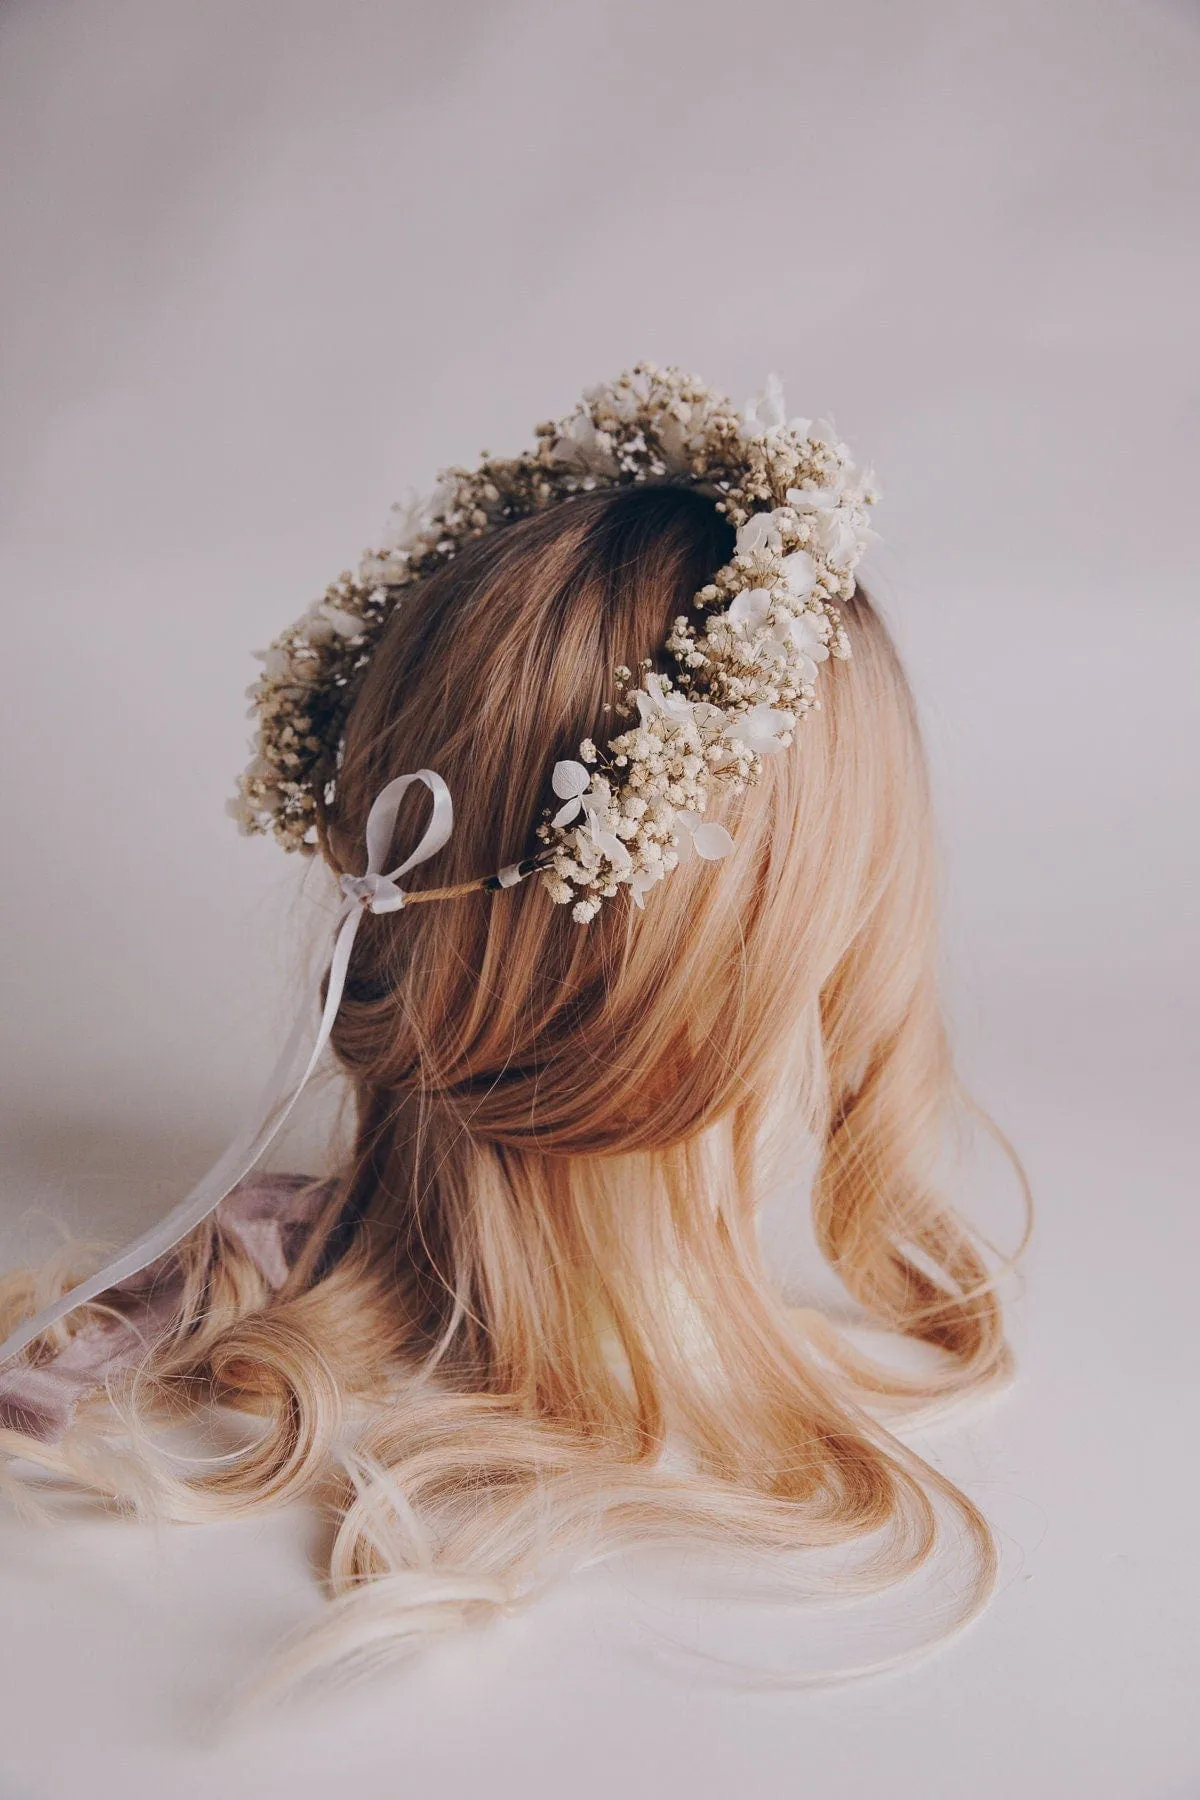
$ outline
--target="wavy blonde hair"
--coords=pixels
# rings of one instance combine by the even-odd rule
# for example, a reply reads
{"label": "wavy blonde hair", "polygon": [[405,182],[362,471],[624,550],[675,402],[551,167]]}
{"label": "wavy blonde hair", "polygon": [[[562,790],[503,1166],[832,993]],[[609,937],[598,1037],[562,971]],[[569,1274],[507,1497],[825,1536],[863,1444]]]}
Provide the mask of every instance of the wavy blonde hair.
{"label": "wavy blonde hair", "polygon": [[[972,1233],[935,1190],[934,1174],[957,1093],[935,989],[934,863],[927,780],[910,694],[887,632],[862,590],[845,610],[854,659],[822,676],[822,706],[749,794],[721,808],[737,847],[722,865],[688,864],[655,889],[643,913],[613,905],[584,930],[533,884],[364,919],[333,1044],[356,1102],[356,1139],[306,1251],[277,1295],[215,1221],[185,1240],[186,1290],[177,1323],[133,1377],[98,1399],[56,1447],[4,1433],[4,1446],[106,1496],[192,1521],[237,1516],[306,1496],[334,1506],[333,1611],[293,1667],[368,1660],[528,1598],[548,1571],[654,1538],[759,1552],[854,1544],[865,1554],[844,1579],[867,1587],[900,1578],[930,1557],[943,1513],[956,1517],[973,1564],[962,1616],[982,1605],[995,1575],[993,1536],[974,1503],[894,1436],[887,1422],[1002,1383],[1011,1370],[994,1278]],[[336,796],[321,820],[321,852],[336,871],[357,870],[370,800],[393,775],[425,765],[441,771],[456,797],[457,828],[429,886],[477,876],[526,850],[555,754],[610,733],[614,668],[658,652],[673,618],[731,550],[730,527],[697,493],[664,485],[584,495],[479,540],[407,598],[377,651],[350,718]],[[812,1218],[822,1254],[871,1320],[933,1349],[919,1375],[871,1358],[817,1311],[790,1309],[764,1270],[757,1233],[761,1197],[815,1150]],[[251,1445],[206,1467],[175,1460],[149,1433],[152,1420],[218,1401],[261,1421]],[[2,1309],[10,1322],[47,1294],[47,1275],[8,1277]]]}

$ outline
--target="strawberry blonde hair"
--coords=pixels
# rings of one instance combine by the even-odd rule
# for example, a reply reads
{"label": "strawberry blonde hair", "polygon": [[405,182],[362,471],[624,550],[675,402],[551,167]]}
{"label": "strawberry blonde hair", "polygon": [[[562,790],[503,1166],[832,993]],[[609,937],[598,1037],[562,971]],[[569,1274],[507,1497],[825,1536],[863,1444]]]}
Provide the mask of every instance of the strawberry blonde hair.
{"label": "strawberry blonde hair", "polygon": [[[355,1101],[355,1139],[303,1255],[273,1294],[231,1236],[210,1220],[182,1244],[187,1280],[179,1319],[132,1378],[98,1399],[55,1447],[2,1433],[5,1445],[96,1491],[185,1520],[227,1518],[307,1495],[335,1508],[330,1619],[297,1654],[293,1670],[373,1658],[528,1598],[547,1570],[655,1538],[762,1552],[861,1544],[860,1586],[895,1580],[927,1560],[948,1513],[973,1560],[963,1616],[984,1602],[995,1572],[994,1540],[974,1502],[892,1435],[887,1421],[1003,1383],[1011,1367],[994,1280],[972,1235],[933,1185],[956,1090],[935,988],[934,870],[927,779],[910,693],[886,630],[861,589],[844,610],[854,656],[822,679],[822,703],[749,792],[716,807],[737,847],[719,866],[692,861],[655,888],[643,912],[615,902],[582,929],[535,884],[364,917],[332,1043]],[[586,494],[482,537],[405,597],[376,652],[349,719],[337,789],[320,818],[321,853],[335,871],[360,872],[365,821],[374,795],[403,770],[436,767],[456,797],[454,839],[413,887],[467,880],[527,853],[555,756],[613,733],[614,667],[654,656],[691,596],[732,553],[731,527],[697,492],[664,484]],[[871,1320],[932,1348],[918,1376],[870,1358],[816,1311],[790,1309],[764,1270],[757,1233],[760,1201],[806,1158],[815,1159],[811,1217],[820,1251]],[[149,1421],[211,1400],[247,1410],[262,1422],[253,1444],[207,1468],[176,1461],[150,1436]],[[9,1277],[8,1318],[28,1310],[32,1277]],[[397,843],[420,829],[422,800],[407,795]]]}

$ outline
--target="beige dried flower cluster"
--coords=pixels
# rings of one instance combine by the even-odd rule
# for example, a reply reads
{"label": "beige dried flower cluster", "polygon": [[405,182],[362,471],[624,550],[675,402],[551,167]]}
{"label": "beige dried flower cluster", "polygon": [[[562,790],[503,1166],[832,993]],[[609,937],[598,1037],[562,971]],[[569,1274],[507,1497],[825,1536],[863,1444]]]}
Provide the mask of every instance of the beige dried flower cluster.
{"label": "beige dried flower cluster", "polygon": [[610,384],[591,390],[567,420],[538,427],[536,448],[513,459],[485,459],[477,469],[446,471],[428,502],[399,509],[383,547],[366,555],[357,578],[345,575],[264,653],[264,673],[249,692],[259,728],[232,812],[245,832],[272,832],[288,849],[314,849],[317,789],[333,782],[344,722],[377,639],[406,586],[433,573],[469,539],[584,490],[649,481],[683,482],[709,493],[737,531],[734,558],[695,596],[692,616],[680,615],[665,646],[667,669],[616,670],[621,709],[630,723],[601,751],[589,740],[553,769],[552,788],[562,805],[538,827],[538,870],[553,900],[572,905],[575,919],[585,924],[625,886],[639,906],[646,891],[687,856],[721,857],[733,847],[728,831],[703,819],[713,784],[738,793],[759,776],[763,758],[786,747],[799,718],[814,705],[819,664],[850,653],[836,605],[854,592],[853,571],[870,536],[866,510],[878,496],[827,423],[787,418],[776,380],[740,414],[692,376],[642,363]]}

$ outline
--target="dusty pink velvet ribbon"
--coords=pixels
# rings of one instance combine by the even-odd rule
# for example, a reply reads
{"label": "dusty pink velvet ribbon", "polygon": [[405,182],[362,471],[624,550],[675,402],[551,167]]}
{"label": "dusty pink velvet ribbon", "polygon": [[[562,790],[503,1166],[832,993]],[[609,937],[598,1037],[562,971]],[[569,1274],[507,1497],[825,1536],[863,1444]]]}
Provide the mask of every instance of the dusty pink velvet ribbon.
{"label": "dusty pink velvet ribbon", "polygon": [[[14,1429],[44,1442],[55,1442],[72,1423],[78,1403],[117,1373],[137,1365],[178,1315],[184,1280],[183,1264],[172,1250],[161,1257],[105,1290],[119,1310],[86,1322],[54,1357],[38,1364],[13,1363],[0,1369],[0,1428]],[[265,1174],[244,1181],[220,1202],[213,1216],[231,1234],[272,1290],[282,1286],[331,1191],[330,1184],[315,1185],[299,1175]]]}

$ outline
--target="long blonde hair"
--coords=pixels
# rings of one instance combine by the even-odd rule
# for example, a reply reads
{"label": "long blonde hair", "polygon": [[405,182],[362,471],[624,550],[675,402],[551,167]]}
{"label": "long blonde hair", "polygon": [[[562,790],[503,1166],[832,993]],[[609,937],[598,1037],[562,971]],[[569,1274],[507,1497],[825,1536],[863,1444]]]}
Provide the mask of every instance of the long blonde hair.
{"label": "long blonde hair", "polygon": [[[304,1256],[273,1295],[230,1235],[209,1222],[183,1245],[187,1279],[179,1320],[137,1371],[50,1448],[4,1432],[4,1445],[98,1491],[187,1520],[227,1517],[308,1495],[333,1503],[339,1519],[330,1563],[337,1608],[303,1663],[373,1657],[529,1597],[547,1569],[656,1537],[766,1552],[863,1543],[862,1583],[896,1579],[929,1557],[944,1510],[958,1518],[975,1567],[963,1613],[983,1601],[995,1574],[993,1538],[974,1503],[891,1434],[887,1420],[1001,1383],[1011,1369],[993,1277],[969,1230],[934,1189],[934,1174],[956,1090],[935,989],[934,871],[926,774],[909,691],[886,630],[862,590],[845,610],[854,656],[823,679],[823,704],[748,794],[723,808],[737,848],[723,864],[682,867],[654,890],[643,913],[614,904],[584,930],[534,884],[364,918],[333,1045],[356,1101],[356,1139]],[[428,886],[468,879],[522,855],[544,804],[547,766],[586,736],[610,736],[614,667],[654,656],[687,599],[730,554],[730,527],[696,492],[663,485],[587,494],[482,538],[405,600],[378,650],[350,717],[335,797],[321,819],[321,852],[336,871],[359,871],[367,809],[385,781],[422,764],[440,770],[456,797],[457,829]],[[934,1348],[920,1376],[869,1358],[816,1312],[790,1309],[765,1272],[757,1237],[761,1196],[815,1151],[812,1218],[821,1252],[871,1320]],[[196,1395],[259,1415],[263,1428],[251,1446],[207,1469],[178,1464],[147,1435],[148,1419],[196,1403]],[[34,1278],[11,1276],[2,1295],[10,1320],[29,1309]]]}

